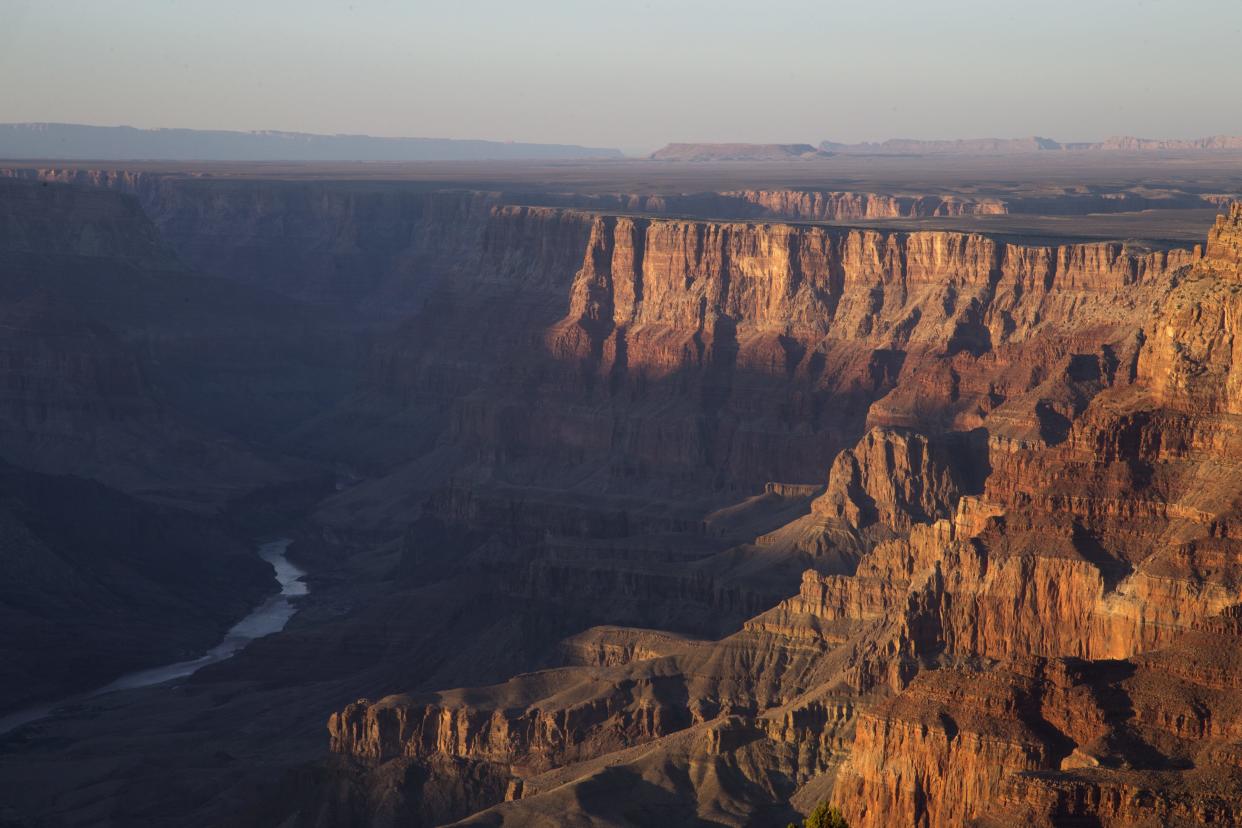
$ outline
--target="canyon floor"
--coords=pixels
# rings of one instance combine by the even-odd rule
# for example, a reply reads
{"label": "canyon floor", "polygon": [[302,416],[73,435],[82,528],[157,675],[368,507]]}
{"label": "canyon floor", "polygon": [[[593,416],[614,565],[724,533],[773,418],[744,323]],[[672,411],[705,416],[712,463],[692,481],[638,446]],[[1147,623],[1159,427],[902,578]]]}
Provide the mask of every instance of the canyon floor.
{"label": "canyon floor", "polygon": [[[0,715],[60,698],[77,699],[0,737],[0,826],[78,826],[787,825],[828,801],[854,826],[1242,825],[1242,372],[1242,153],[1115,153],[1076,157],[836,157],[785,163],[571,162],[385,165],[0,163],[0,562]],[[278,587],[256,545],[280,536],[311,587],[286,628],[168,684],[78,698],[124,673],[199,656]]]}

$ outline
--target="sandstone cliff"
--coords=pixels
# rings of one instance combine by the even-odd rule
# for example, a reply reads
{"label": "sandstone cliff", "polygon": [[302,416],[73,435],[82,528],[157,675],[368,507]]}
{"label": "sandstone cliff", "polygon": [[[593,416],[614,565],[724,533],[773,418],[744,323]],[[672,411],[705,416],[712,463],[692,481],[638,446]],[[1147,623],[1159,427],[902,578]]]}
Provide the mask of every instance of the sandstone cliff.
{"label": "sandstone cliff", "polygon": [[[480,825],[526,819],[566,805],[565,792],[649,773],[653,763],[709,762],[731,782],[659,782],[695,802],[699,814],[731,812],[728,824],[745,824],[756,806],[741,792],[766,789],[805,808],[826,790],[854,826],[998,824],[1095,814],[1107,824],[1164,819],[1180,825],[1208,817],[1232,825],[1242,810],[1235,788],[1209,781],[1229,774],[1235,698],[1213,678],[1232,664],[1242,556],[1236,533],[1236,398],[1231,359],[1236,298],[1226,274],[1230,218],[1223,219],[1204,262],[1191,253],[1133,253],[1116,244],[1024,249],[982,237],[600,218],[593,221],[585,261],[573,280],[568,313],[546,334],[549,352],[624,390],[635,378],[699,371],[719,382],[721,363],[806,383],[831,400],[870,377],[867,414],[830,466],[827,489],[807,515],[767,537],[851,552],[837,571],[805,573],[800,592],[717,643],[663,644],[647,653],[602,647],[586,666],[524,676],[498,687],[351,705],[329,724],[334,750],[370,761],[428,761],[444,755],[508,770],[515,798],[479,816]],[[1213,638],[1220,665],[1202,660],[1205,635]],[[825,358],[818,372],[807,371],[816,352]],[[876,352],[901,355],[877,367]],[[716,413],[738,403],[736,389]]]}
{"label": "sandstone cliff", "polygon": [[[338,671],[357,670],[372,698],[402,687],[410,693],[340,707],[329,728],[336,761],[322,769],[314,807],[282,801],[281,819],[529,824],[534,821],[784,823],[829,798],[857,825],[1055,824],[1078,817],[1107,823],[1236,819],[1233,608],[1238,602],[1236,305],[1235,211],[1214,230],[1205,255],[1116,243],[1027,245],[979,234],[805,226],[772,221],[697,220],[618,215],[598,205],[516,205],[502,193],[433,192],[363,183],[114,178],[95,183],[133,190],[176,255],[231,282],[149,266],[161,254],[136,237],[49,225],[39,232],[90,265],[39,270],[30,249],[10,251],[27,269],[11,284],[46,287],[93,312],[71,327],[42,290],[13,293],[11,420],[45,444],[122,423],[158,444],[157,416],[209,401],[249,421],[246,389],[267,387],[263,365],[327,373],[325,356],[296,337],[331,326],[290,299],[343,309],[348,324],[375,325],[362,378],[350,394],[308,401],[297,382],[269,395],[293,400],[280,445],[346,465],[349,483],[319,508],[329,586],[357,602],[346,617],[252,654],[273,681],[325,679],[310,704],[339,704]],[[904,203],[764,190],[728,202],[748,211],[908,209]],[[252,308],[263,296],[281,335],[252,336],[256,320],[232,317],[228,297]],[[101,265],[131,249],[146,259],[118,271]],[[169,284],[203,312],[174,311]],[[342,564],[353,539],[367,551]]]}
{"label": "sandstone cliff", "polygon": [[1236,271],[1242,267],[1242,202],[1232,204],[1227,214],[1219,216],[1213,229],[1209,233],[1206,252],[1207,259],[1219,266]]}

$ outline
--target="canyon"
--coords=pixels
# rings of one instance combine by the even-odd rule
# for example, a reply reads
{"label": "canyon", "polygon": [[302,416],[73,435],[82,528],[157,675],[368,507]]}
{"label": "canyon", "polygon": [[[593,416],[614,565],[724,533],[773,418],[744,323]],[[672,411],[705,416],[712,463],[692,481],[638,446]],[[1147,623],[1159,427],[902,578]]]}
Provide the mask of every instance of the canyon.
{"label": "canyon", "polygon": [[[957,159],[917,180],[902,157],[802,176],[786,161],[658,160],[614,165],[478,170],[15,163],[0,170],[0,257],[6,272],[0,346],[0,513],[6,561],[3,712],[207,649],[276,584],[246,542],[283,535],[312,588],[285,629],[172,684],[97,696],[0,737],[0,825],[788,825],[826,801],[856,827],[1242,824],[1242,378],[1236,373],[1242,300],[1242,176],[1233,156],[1161,167],[1160,185],[1124,143],[1092,174],[1068,151],[1028,168]],[[81,505],[74,526],[51,515],[66,500]]]}

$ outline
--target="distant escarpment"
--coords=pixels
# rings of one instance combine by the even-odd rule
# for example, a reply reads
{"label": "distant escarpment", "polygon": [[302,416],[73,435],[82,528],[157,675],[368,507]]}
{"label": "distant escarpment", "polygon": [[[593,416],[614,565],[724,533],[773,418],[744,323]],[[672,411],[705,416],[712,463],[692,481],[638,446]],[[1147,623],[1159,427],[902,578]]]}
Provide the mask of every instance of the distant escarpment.
{"label": "distant escarpment", "polygon": [[1195,139],[1151,139],[1128,136],[1115,136],[1099,142],[1063,142],[1039,136],[1007,139],[992,138],[943,140],[889,139],[884,141],[849,144],[826,141],[820,143],[820,149],[826,152],[863,154],[970,155],[1012,154],[1042,152],[1082,152],[1097,151],[1130,152],[1172,151],[1189,152],[1242,151],[1242,136],[1221,135]]}
{"label": "distant escarpment", "polygon": [[1204,194],[1170,190],[1083,192],[1076,188],[1042,194],[978,196],[794,189],[748,190],[696,193],[499,193],[496,200],[543,206],[573,207],[600,212],[736,220],[781,220],[827,222],[845,222],[898,219],[1004,215],[1008,214],[1085,215],[1093,213],[1120,213],[1147,210],[1218,209],[1232,199],[1228,194]]}
{"label": "distant escarpment", "polygon": [[808,144],[757,144],[735,143],[671,143],[651,154],[651,160],[700,162],[717,161],[765,161],[800,160],[827,157],[827,153],[823,152]]}
{"label": "distant escarpment", "polygon": [[311,134],[274,131],[239,131],[176,129],[142,129],[124,126],[112,127],[57,123],[0,123],[0,156],[7,158],[132,160],[137,159],[173,159],[197,161],[386,161],[485,160],[621,158],[619,150],[571,145],[472,140]]}

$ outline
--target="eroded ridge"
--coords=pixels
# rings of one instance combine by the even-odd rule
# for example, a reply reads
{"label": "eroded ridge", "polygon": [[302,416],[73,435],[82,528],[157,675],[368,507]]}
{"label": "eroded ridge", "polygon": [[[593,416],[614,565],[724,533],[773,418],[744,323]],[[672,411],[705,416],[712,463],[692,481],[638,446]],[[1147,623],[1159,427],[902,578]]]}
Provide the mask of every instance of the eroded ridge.
{"label": "eroded ridge", "polygon": [[1241,642],[1242,537],[1238,534],[1242,397],[1233,367],[1242,297],[1234,280],[1240,209],[1219,219],[1201,260],[1193,253],[1132,255],[1117,245],[1027,249],[956,234],[836,234],[818,229],[597,218],[591,226],[584,264],[572,281],[569,314],[547,330],[548,349],[605,376],[710,364],[727,336],[732,357],[799,374],[817,352],[828,375],[851,364],[873,366],[881,352],[900,356],[867,408],[862,436],[828,463],[826,487],[801,518],[755,541],[837,558],[837,567],[807,570],[799,592],[720,641],[680,641],[649,632],[614,630],[584,639],[599,656],[490,687],[351,704],[329,721],[332,750],[372,766],[420,765],[442,786],[462,771],[495,777],[498,802],[466,823],[505,824],[584,810],[607,820],[667,790],[701,817],[741,825],[777,802],[808,806],[828,797],[854,826],[1051,824],[1088,814],[1105,825],[1235,823],[1242,817],[1237,761],[1242,695],[1234,679]]}

